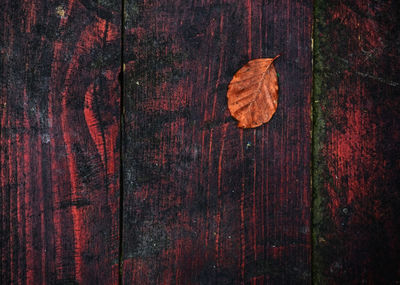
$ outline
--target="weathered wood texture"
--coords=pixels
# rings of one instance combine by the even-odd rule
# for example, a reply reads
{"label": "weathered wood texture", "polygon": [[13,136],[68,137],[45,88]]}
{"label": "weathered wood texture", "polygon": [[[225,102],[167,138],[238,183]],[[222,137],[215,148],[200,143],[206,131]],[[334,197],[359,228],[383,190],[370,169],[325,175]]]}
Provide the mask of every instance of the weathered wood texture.
{"label": "weathered wood texture", "polygon": [[99,5],[92,1],[2,0],[0,6],[0,21],[1,87],[0,108],[1,130],[0,142],[1,228],[1,284],[115,284],[118,280],[119,162],[119,110],[120,90],[117,77],[120,65],[120,1],[99,1]]}
{"label": "weathered wood texture", "polygon": [[[125,64],[124,84],[125,115],[124,168],[123,283],[128,284],[305,284],[310,282],[310,254],[311,250],[310,221],[310,141],[311,50],[312,1],[207,1],[173,0],[145,1],[138,0],[126,2]],[[283,55],[274,63],[280,76],[280,98],[277,112],[268,124],[253,130],[239,130],[227,110],[227,85],[235,72],[250,59],[262,57],[273,57],[278,54]]]}
{"label": "weathered wood texture", "polygon": [[313,169],[315,201],[314,206],[314,267],[316,284],[400,284],[400,194],[399,190],[400,156],[400,121],[400,80],[400,2],[395,0],[385,1],[369,1],[353,0],[349,1],[319,0],[315,2],[315,17],[316,21],[314,43],[315,58],[314,105],[314,165]]}

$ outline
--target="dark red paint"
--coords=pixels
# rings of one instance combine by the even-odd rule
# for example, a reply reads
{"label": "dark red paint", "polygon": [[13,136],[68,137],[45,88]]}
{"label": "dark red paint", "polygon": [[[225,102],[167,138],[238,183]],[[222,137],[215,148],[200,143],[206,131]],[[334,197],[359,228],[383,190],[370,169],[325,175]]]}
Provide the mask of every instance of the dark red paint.
{"label": "dark red paint", "polygon": [[314,226],[316,244],[314,250],[315,262],[314,267],[316,279],[321,284],[395,284],[400,282],[400,234],[399,211],[400,207],[399,180],[399,148],[400,126],[399,121],[400,101],[398,96],[400,89],[399,77],[400,69],[399,38],[400,6],[398,1],[360,1],[355,0],[346,2],[334,1],[316,1],[317,18],[316,31],[316,56],[315,83],[318,87],[315,93],[318,126],[314,131],[318,151],[314,153],[314,171],[315,192],[320,198],[321,204],[316,204],[314,211],[318,217]]}
{"label": "dark red paint", "polygon": [[[393,284],[400,281],[399,212],[399,96],[399,4],[395,1],[264,1],[260,0],[228,1],[139,0],[125,2],[125,26],[121,28],[122,2],[118,0],[12,1],[0,2],[0,126],[0,166],[1,284],[116,284],[120,281],[125,284],[308,284],[312,281],[317,284]],[[281,54],[276,66],[279,77],[280,97],[277,112],[269,123],[253,130],[239,130],[227,109],[226,91],[233,74],[250,59],[275,56]],[[311,47],[313,11],[314,15],[314,99],[311,103],[312,74]],[[314,192],[314,225],[311,229],[311,179]],[[121,63],[125,63],[125,70],[119,77]],[[312,229],[314,233],[314,247],[310,246]],[[314,118],[311,127],[311,106]]]}
{"label": "dark red paint", "polygon": [[1,135],[0,139],[1,187],[1,284],[84,284],[88,282],[95,284],[116,284],[118,279],[119,203],[119,150],[120,89],[117,78],[120,66],[120,5],[118,0],[106,7],[98,6],[88,1],[2,1],[0,10],[1,34]]}
{"label": "dark red paint", "polygon": [[[310,144],[311,44],[312,2],[308,1],[239,1],[136,1],[127,3],[127,12],[125,42],[125,123],[124,182],[123,284],[284,284],[289,283],[308,284],[311,278],[310,203]],[[271,57],[282,53],[282,59],[275,64],[280,77],[280,100],[277,112],[268,124],[254,130],[239,130],[228,112],[226,96],[227,87],[234,73],[250,59],[262,57]]]}

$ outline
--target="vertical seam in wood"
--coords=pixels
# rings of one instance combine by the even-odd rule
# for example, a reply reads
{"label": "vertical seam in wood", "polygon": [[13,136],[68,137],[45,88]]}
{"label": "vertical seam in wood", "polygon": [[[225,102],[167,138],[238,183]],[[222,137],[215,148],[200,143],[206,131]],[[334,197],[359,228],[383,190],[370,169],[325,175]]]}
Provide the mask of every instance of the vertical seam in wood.
{"label": "vertical seam in wood", "polygon": [[120,161],[120,173],[119,177],[120,181],[119,214],[119,231],[118,270],[118,284],[122,284],[123,262],[123,226],[124,222],[123,220],[124,212],[123,208],[124,186],[123,157],[124,153],[124,96],[125,92],[124,87],[124,54],[125,18],[125,0],[121,0],[121,7],[120,36],[120,72],[119,76],[120,90],[120,131],[119,129],[120,137],[119,147],[120,155],[119,159]]}
{"label": "vertical seam in wood", "polygon": [[314,284],[314,250],[315,246],[314,229],[314,213],[315,209],[314,204],[314,171],[315,167],[314,160],[315,135],[314,137],[315,126],[314,122],[315,118],[314,114],[315,110],[314,105],[315,87],[314,83],[315,81],[314,74],[315,54],[314,50],[315,30],[316,19],[315,16],[315,0],[312,0],[312,16],[311,39],[311,69],[312,77],[310,102],[311,130],[311,140],[310,157],[311,155],[310,164],[310,185],[311,195],[310,224],[311,246],[310,250],[311,252],[310,256],[311,272],[311,284]]}

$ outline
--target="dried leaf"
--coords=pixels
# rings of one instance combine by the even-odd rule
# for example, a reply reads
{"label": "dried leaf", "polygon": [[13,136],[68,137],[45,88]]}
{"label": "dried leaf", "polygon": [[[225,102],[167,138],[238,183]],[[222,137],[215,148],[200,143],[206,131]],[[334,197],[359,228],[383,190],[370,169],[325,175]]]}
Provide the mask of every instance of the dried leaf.
{"label": "dried leaf", "polygon": [[235,74],[229,85],[227,94],[228,102],[228,107],[232,116],[239,121],[238,127],[243,128],[255,128],[269,121],[277,109],[278,101],[278,80],[276,71],[273,63],[275,59],[279,57],[279,55],[274,58],[265,58],[252,60],[247,63],[240,69]]}

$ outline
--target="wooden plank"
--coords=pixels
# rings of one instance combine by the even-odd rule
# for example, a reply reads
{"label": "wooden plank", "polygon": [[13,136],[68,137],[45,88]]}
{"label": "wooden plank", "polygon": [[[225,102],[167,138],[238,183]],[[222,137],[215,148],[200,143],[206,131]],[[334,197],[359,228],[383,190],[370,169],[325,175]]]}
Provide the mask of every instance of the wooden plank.
{"label": "wooden plank", "polygon": [[[263,1],[259,0],[239,1],[202,1],[176,0],[142,1],[126,2],[126,27],[124,52],[125,134],[124,167],[123,284],[309,284],[311,264],[310,205],[310,141],[311,52],[312,1]],[[240,130],[229,114],[226,97],[227,86],[234,73],[251,58],[272,57],[281,53],[281,58],[275,62],[280,78],[280,98],[277,112],[268,124],[253,130]]]}
{"label": "wooden plank", "polygon": [[314,189],[315,193],[314,214],[314,280],[316,284],[396,284],[400,282],[400,221],[398,217],[400,208],[399,175],[400,168],[399,159],[400,148],[399,139],[400,83],[399,79],[400,67],[399,39],[400,7],[399,1],[369,1],[353,0],[349,1],[319,0],[315,2],[315,27],[314,48],[315,52],[314,151]]}
{"label": "wooden plank", "polygon": [[0,5],[1,99],[0,111],[1,125],[0,150],[1,220],[1,284],[117,284],[118,278],[119,180],[119,147],[120,87],[117,79],[120,65],[120,1],[102,1],[96,2],[84,0],[78,1],[3,0]]}

